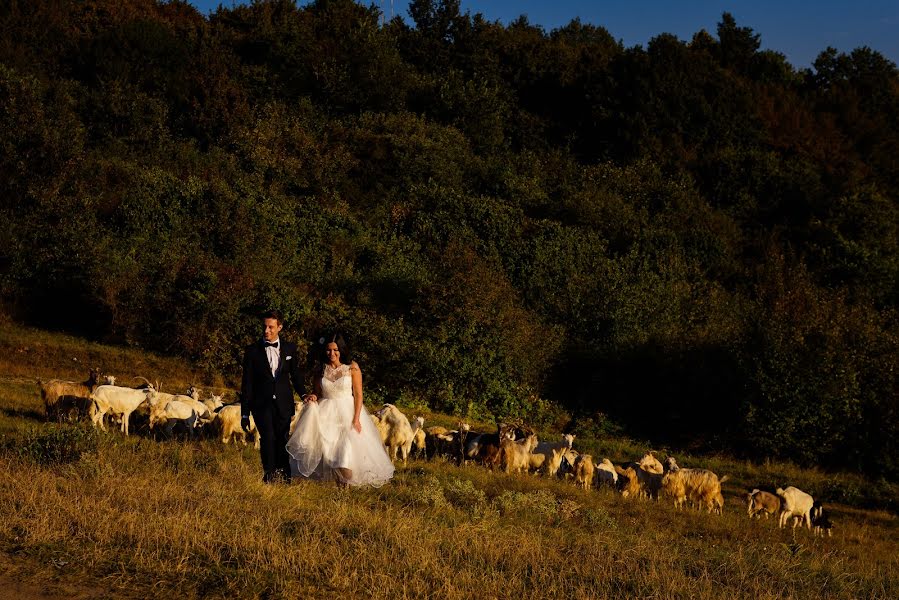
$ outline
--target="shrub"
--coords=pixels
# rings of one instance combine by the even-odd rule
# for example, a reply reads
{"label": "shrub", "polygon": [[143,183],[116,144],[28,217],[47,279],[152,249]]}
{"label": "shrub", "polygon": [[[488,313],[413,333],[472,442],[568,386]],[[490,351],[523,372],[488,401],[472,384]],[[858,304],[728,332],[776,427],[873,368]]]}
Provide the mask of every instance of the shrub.
{"label": "shrub", "polygon": [[441,483],[437,478],[432,476],[426,480],[423,484],[415,488],[416,491],[414,501],[418,504],[434,507],[444,507],[448,505]]}
{"label": "shrub", "polygon": [[83,426],[50,425],[43,427],[33,427],[28,429],[19,437],[4,441],[4,448],[11,451],[20,458],[40,465],[57,465],[78,462],[83,455],[96,452],[98,445],[98,436],[95,429]]}
{"label": "shrub", "polygon": [[609,530],[617,528],[617,521],[605,510],[601,508],[588,508],[582,512],[582,518],[583,522],[588,528],[595,529]]}
{"label": "shrub", "polygon": [[444,495],[451,505],[459,509],[469,512],[475,516],[484,516],[487,506],[486,496],[483,490],[477,489],[471,480],[465,479],[452,478],[446,485],[444,489]]}
{"label": "shrub", "polygon": [[495,505],[502,516],[515,516],[526,513],[542,520],[549,521],[555,517],[557,510],[557,500],[554,494],[545,490],[540,490],[533,492],[521,492],[508,489],[495,499]]}

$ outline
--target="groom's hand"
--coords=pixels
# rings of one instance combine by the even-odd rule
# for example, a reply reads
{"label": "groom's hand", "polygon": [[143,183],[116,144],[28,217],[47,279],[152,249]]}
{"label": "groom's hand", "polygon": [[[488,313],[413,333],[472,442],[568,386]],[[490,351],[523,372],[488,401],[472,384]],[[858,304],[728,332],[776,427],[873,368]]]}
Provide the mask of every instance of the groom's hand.
{"label": "groom's hand", "polygon": [[304,401],[308,403],[309,402],[313,402],[317,403],[317,396],[314,394],[306,394],[308,395],[304,396]]}
{"label": "groom's hand", "polygon": [[241,426],[244,432],[249,433],[251,427],[250,424],[250,416],[248,415],[243,415],[241,418]]}

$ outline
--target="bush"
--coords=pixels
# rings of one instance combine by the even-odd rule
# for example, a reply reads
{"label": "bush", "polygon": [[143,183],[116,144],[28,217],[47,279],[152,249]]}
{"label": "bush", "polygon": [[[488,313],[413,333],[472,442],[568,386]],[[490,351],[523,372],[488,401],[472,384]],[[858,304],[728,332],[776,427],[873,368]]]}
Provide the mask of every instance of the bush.
{"label": "bush", "polygon": [[494,503],[502,516],[515,516],[527,513],[540,520],[549,521],[555,517],[557,510],[557,500],[554,494],[545,490],[540,490],[533,492],[523,492],[507,490],[495,499]]}
{"label": "bush", "polygon": [[591,530],[611,530],[617,528],[617,521],[605,510],[601,508],[587,508],[582,514],[583,523]]}
{"label": "bush", "polygon": [[28,429],[19,437],[4,441],[3,447],[22,459],[41,465],[58,465],[78,462],[84,455],[96,452],[98,445],[98,435],[94,429],[84,426],[54,425],[40,427],[33,427]]}
{"label": "bush", "polygon": [[477,489],[471,480],[454,478],[445,485],[444,494],[446,498],[454,507],[469,512],[474,516],[484,516],[487,506],[486,496],[483,490]]}
{"label": "bush", "polygon": [[444,507],[448,505],[441,483],[437,478],[432,476],[421,485],[416,487],[415,502],[422,505],[433,507]]}

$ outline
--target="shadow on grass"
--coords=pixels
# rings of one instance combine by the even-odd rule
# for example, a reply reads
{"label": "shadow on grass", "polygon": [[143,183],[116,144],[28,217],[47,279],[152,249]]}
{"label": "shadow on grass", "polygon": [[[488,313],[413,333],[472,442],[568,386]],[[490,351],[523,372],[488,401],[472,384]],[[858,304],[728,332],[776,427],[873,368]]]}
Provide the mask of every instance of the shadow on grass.
{"label": "shadow on grass", "polygon": [[44,414],[33,409],[21,409],[0,407],[0,413],[7,417],[22,418],[40,422],[45,422],[46,418]]}

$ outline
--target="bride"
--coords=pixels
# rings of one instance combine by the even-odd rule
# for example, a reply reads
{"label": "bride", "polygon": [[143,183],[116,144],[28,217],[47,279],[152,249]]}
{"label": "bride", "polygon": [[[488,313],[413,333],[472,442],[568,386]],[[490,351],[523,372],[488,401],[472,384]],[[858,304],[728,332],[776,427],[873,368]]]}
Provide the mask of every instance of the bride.
{"label": "bride", "polygon": [[287,444],[287,450],[291,457],[291,475],[330,481],[335,479],[339,485],[382,485],[393,477],[394,467],[386,452],[379,433],[362,404],[362,377],[360,367],[350,358],[344,338],[338,333],[324,339],[324,355],[314,379],[315,400],[309,399]]}

